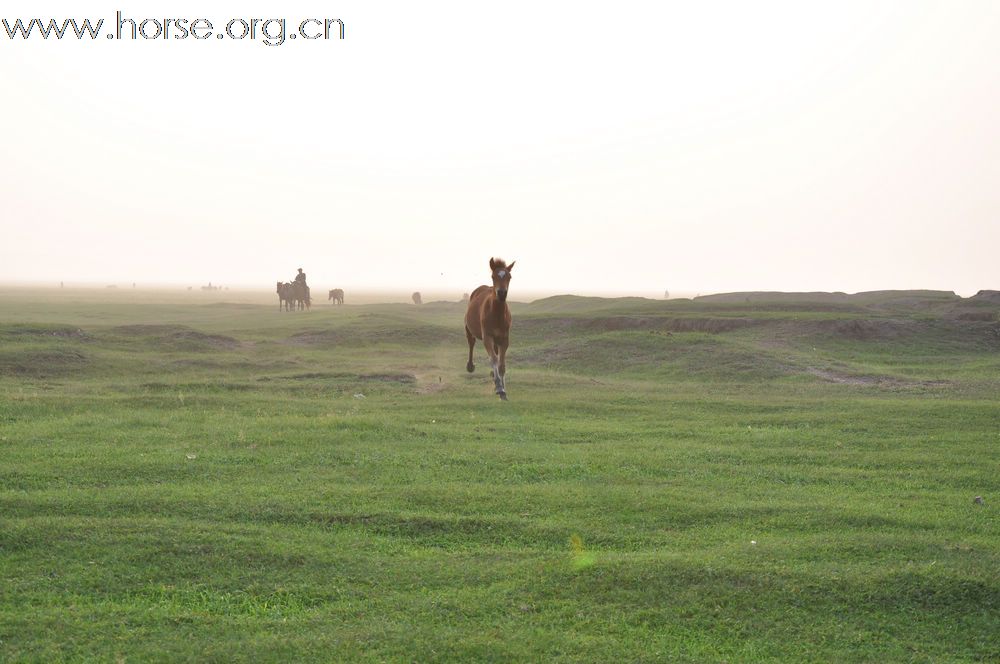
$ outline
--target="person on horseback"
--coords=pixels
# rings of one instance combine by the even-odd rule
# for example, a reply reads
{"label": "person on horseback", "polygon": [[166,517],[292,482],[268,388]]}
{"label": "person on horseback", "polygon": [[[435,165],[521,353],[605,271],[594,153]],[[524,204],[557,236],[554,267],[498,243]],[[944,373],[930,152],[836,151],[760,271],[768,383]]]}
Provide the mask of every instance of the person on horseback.
{"label": "person on horseback", "polygon": [[298,268],[298,273],[294,279],[294,283],[300,283],[302,286],[304,294],[304,302],[307,308],[309,308],[311,304],[311,298],[310,289],[306,282],[306,275],[302,268]]}

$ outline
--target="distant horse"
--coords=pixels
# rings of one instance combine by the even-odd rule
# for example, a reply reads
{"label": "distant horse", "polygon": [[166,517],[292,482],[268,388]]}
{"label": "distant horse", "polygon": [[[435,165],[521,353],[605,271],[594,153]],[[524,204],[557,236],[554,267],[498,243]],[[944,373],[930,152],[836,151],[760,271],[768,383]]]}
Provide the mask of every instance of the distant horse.
{"label": "distant horse", "polygon": [[336,305],[344,305],[344,290],[337,288],[339,289],[333,289],[329,291],[328,301],[332,301]]}
{"label": "distant horse", "polygon": [[411,297],[414,304],[419,305],[423,304],[422,303],[422,298],[420,292],[414,292]]}
{"label": "distant horse", "polygon": [[291,311],[294,306],[294,302],[292,292],[292,283],[277,281],[276,291],[279,297],[279,310]]}
{"label": "distant horse", "polygon": [[477,338],[482,340],[490,359],[496,392],[502,400],[507,400],[505,385],[505,358],[509,342],[509,334],[512,318],[506,300],[514,261],[508,266],[502,259],[491,258],[489,263],[492,274],[493,286],[481,285],[472,292],[465,319],[465,330],[469,348],[468,372],[474,372],[473,353]]}

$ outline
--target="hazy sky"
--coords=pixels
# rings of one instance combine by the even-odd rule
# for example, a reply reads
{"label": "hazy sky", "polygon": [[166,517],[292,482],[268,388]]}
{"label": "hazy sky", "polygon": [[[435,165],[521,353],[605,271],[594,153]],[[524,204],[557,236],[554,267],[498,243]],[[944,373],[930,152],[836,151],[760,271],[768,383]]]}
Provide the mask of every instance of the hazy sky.
{"label": "hazy sky", "polygon": [[[501,2],[226,2],[127,2],[126,16],[208,18],[219,28],[231,18],[287,18],[290,31],[304,18],[342,18],[345,41],[287,41],[279,47],[246,40],[10,40],[0,31],[0,73],[3,158],[0,162],[0,280],[270,284],[304,266],[314,286],[469,290],[486,279],[490,254],[517,261],[512,291],[622,292],[940,288],[967,293],[1000,286],[1000,1],[946,2]],[[104,18],[109,31],[120,3],[6,1],[0,18]]]}

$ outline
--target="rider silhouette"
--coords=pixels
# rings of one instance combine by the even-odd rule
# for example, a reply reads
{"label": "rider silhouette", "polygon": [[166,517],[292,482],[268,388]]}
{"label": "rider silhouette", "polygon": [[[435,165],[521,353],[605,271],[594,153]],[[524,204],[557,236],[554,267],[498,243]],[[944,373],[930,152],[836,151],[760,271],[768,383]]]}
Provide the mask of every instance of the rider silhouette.
{"label": "rider silhouette", "polygon": [[306,303],[308,304],[311,299],[310,289],[306,282],[306,275],[302,268],[298,268],[298,274],[295,276],[294,281],[296,283],[301,283],[304,290]]}

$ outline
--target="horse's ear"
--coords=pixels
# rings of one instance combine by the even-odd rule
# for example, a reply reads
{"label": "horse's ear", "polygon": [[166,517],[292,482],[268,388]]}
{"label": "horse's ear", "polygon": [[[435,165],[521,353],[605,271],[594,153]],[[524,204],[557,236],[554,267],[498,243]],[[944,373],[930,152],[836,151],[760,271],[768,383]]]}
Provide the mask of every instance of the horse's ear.
{"label": "horse's ear", "polygon": [[512,270],[516,262],[517,261],[512,261],[507,267],[507,271]]}
{"label": "horse's ear", "polygon": [[491,270],[495,270],[496,266],[495,259],[491,257],[489,263],[490,268]]}

